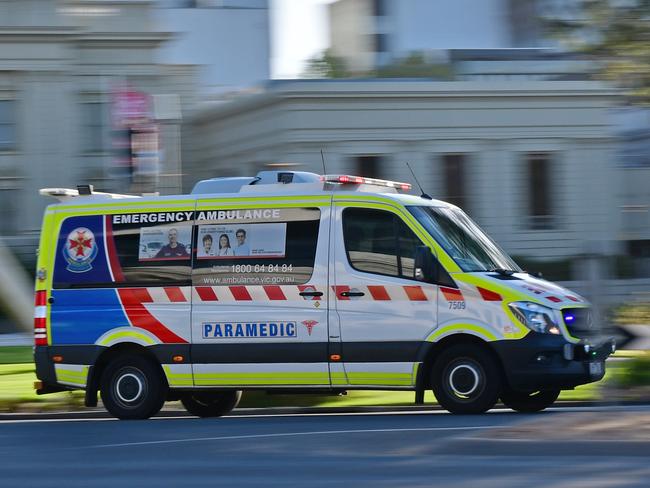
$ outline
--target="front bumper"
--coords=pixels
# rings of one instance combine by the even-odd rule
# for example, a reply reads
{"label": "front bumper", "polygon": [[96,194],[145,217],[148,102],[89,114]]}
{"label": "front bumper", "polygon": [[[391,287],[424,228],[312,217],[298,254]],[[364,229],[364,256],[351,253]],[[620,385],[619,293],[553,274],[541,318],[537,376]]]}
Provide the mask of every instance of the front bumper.
{"label": "front bumper", "polygon": [[612,338],[606,337],[592,338],[579,344],[569,343],[561,336],[531,332],[522,339],[497,341],[493,345],[503,365],[507,383],[510,388],[520,391],[534,391],[548,389],[571,389],[579,385],[597,381],[603,378],[605,371],[604,362],[615,349],[615,344]]}

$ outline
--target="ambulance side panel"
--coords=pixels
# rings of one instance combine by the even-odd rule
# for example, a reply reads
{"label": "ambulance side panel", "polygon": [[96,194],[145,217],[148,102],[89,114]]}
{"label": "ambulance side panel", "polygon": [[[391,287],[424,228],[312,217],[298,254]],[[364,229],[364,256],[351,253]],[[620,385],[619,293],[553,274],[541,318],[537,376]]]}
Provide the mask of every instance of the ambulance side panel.
{"label": "ambulance side panel", "polygon": [[287,197],[266,199],[239,198],[235,201],[216,199],[199,200],[197,207],[197,229],[195,262],[193,272],[192,350],[194,385],[198,387],[270,387],[329,386],[328,349],[328,247],[331,199],[327,197]]}

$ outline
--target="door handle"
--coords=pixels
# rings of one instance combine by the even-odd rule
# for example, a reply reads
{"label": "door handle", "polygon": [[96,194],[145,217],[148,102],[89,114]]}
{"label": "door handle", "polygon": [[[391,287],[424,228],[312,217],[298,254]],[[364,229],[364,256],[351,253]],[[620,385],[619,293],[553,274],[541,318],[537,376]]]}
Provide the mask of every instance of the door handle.
{"label": "door handle", "polygon": [[360,297],[365,295],[365,293],[364,292],[356,291],[357,292],[349,291],[350,292],[345,291],[338,294],[342,297]]}
{"label": "door handle", "polygon": [[323,296],[323,292],[317,291],[304,291],[299,293],[299,295],[303,297],[319,297]]}

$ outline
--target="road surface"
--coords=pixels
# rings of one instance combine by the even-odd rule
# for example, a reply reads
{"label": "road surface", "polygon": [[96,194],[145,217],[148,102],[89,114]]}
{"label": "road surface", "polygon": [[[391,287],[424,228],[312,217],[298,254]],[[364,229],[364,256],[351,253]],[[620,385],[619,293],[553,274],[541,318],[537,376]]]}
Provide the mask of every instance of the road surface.
{"label": "road surface", "polygon": [[[441,411],[344,414],[270,415],[235,416],[213,419],[159,417],[148,421],[119,421],[111,419],[40,419],[0,421],[0,485],[10,487],[46,486],[71,487],[135,486],[140,487],[180,486],[287,487],[469,487],[510,487],[587,486],[591,488],[617,486],[647,486],[650,478],[650,453],[631,455],[613,439],[610,455],[590,455],[581,449],[573,454],[554,455],[552,451],[518,453],[506,444],[490,453],[472,453],[472,437],[535,419],[547,419],[549,430],[566,411],[555,409],[532,417],[503,410],[477,416],[454,416]],[[626,409],[647,407],[602,407],[583,410],[614,417]]]}

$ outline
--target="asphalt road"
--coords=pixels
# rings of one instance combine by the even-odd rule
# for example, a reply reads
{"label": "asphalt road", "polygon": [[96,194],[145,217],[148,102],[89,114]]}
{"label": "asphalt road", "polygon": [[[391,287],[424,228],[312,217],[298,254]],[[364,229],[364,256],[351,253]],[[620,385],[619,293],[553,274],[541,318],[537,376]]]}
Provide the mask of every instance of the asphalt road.
{"label": "asphalt road", "polygon": [[[494,412],[480,416],[455,416],[442,412],[409,413],[239,416],[216,419],[178,418],[158,418],[147,421],[117,421],[112,419],[0,420],[0,487],[92,487],[115,486],[159,487],[163,486],[308,487],[371,487],[532,487],[565,486],[574,487],[647,486],[650,478],[650,456],[623,456],[613,441],[610,455],[590,456],[583,453],[556,455],[548,452],[522,455],[506,447],[487,454],[472,454],[471,436],[534,418],[508,411]],[[549,429],[563,411],[555,410],[534,416],[548,419]],[[602,414],[615,416],[620,409],[601,408]],[[469,438],[469,442],[459,444],[459,438]]]}

